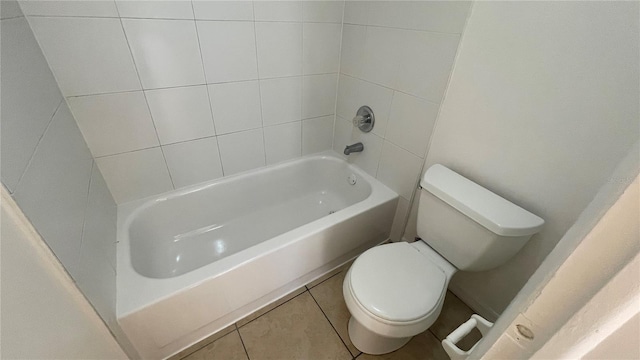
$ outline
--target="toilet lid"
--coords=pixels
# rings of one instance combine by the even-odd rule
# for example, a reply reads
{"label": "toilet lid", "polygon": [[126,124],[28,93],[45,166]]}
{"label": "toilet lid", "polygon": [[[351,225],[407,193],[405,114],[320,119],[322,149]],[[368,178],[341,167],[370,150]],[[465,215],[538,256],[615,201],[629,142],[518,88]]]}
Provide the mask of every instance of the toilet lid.
{"label": "toilet lid", "polygon": [[360,255],[354,263],[351,269],[350,281],[353,295],[364,308],[378,317],[391,321],[410,321],[424,317],[433,311],[445,290],[446,276],[442,270],[407,242],[399,242],[375,247]]}

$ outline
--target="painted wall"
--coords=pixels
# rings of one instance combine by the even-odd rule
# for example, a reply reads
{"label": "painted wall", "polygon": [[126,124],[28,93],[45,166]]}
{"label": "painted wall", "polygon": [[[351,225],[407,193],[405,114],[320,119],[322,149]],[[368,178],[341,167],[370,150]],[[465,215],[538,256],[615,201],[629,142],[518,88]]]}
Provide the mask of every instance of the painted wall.
{"label": "painted wall", "polygon": [[462,40],[454,70],[428,152],[425,169],[436,162],[445,165],[545,219],[546,225],[510,262],[494,270],[478,273],[458,273],[451,284],[453,291],[476,310],[491,318],[501,313],[591,200],[602,185],[615,179],[610,177],[614,168],[640,136],[639,89],[639,3],[633,2],[477,2],[474,6]]}
{"label": "painted wall", "polygon": [[121,203],[331,148],[344,2],[242,1],[22,1],[22,6],[48,62],[117,203]]}
{"label": "painted wall", "polygon": [[2,358],[21,359],[128,359],[97,314],[74,285],[73,281],[20,211],[6,191],[2,188],[2,285],[1,289],[2,313],[1,335],[2,347],[0,354]]}
{"label": "painted wall", "polygon": [[[116,205],[73,117],[70,112],[32,33],[16,2],[1,1],[0,8],[1,47],[0,51],[1,123],[1,170],[2,182],[36,229],[105,321],[117,331],[115,314],[116,294]],[[3,285],[5,255],[3,246]]]}
{"label": "painted wall", "polygon": [[[400,240],[426,154],[431,134],[451,71],[458,46],[471,2],[347,1],[345,9],[334,139],[334,150],[341,154],[348,143],[363,142],[365,151],[348,155],[348,161],[357,165],[401,195],[392,232],[392,240]],[[363,133],[352,126],[351,121],[361,105],[369,105],[375,113],[375,125],[371,133]]]}
{"label": "painted wall", "polygon": [[[640,204],[638,200],[640,185],[638,175],[640,171],[640,141],[636,143],[610,176],[617,181],[606,182],[583,212],[542,263],[503,313],[482,342],[474,350],[474,358],[492,359],[497,357],[512,358],[549,358],[549,354],[555,352],[554,358],[585,358],[584,353],[602,341],[631,316],[628,310],[639,311],[636,301],[627,302],[629,295],[638,290],[638,270],[633,264],[640,250]],[[603,297],[607,304],[600,303],[594,308],[583,312],[602,289],[619,280],[620,273],[626,268],[635,279],[621,279],[629,284],[623,288],[626,293],[608,294]],[[534,332],[534,340],[528,340],[518,334],[516,324],[523,324]],[[618,353],[630,349],[625,345],[617,347]],[[618,306],[626,302],[632,309]],[[546,356],[536,352],[540,350],[546,352]],[[612,352],[608,358],[617,358]],[[579,352],[570,354],[566,350]],[[584,322],[578,325],[575,320]]]}

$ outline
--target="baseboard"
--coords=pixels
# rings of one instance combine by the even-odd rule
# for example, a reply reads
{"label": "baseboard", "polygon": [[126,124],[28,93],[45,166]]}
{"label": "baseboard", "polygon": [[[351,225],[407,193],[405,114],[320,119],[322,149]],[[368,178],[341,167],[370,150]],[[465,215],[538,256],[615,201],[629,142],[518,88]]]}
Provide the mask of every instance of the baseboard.
{"label": "baseboard", "polygon": [[500,315],[497,311],[476,300],[474,296],[467,292],[464,288],[460,287],[453,283],[450,283],[449,290],[452,292],[466,304],[475,312],[491,322],[495,322]]}

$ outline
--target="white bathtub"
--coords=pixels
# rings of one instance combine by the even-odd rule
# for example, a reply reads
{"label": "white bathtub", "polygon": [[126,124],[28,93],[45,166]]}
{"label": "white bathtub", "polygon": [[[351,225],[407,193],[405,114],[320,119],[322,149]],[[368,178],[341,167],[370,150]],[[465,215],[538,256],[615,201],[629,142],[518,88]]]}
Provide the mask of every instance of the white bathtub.
{"label": "white bathtub", "polygon": [[[165,358],[200,340],[320,276],[388,238],[398,198],[396,194],[362,171],[339,158],[329,153],[300,159],[122,205],[118,209],[117,313],[119,323],[143,358]],[[350,184],[350,177],[355,177],[356,184]]]}

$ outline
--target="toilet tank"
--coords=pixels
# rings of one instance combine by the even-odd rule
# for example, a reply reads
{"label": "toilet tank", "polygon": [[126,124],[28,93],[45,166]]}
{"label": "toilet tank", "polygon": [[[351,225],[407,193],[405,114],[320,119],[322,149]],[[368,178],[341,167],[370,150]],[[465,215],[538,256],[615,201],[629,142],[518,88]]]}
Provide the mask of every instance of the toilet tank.
{"label": "toilet tank", "polygon": [[417,225],[417,233],[427,244],[460,270],[473,271],[484,271],[500,266],[517,253],[531,237],[541,229],[544,224],[544,220],[440,164],[435,164],[427,170],[420,183],[422,188],[420,192]]}

